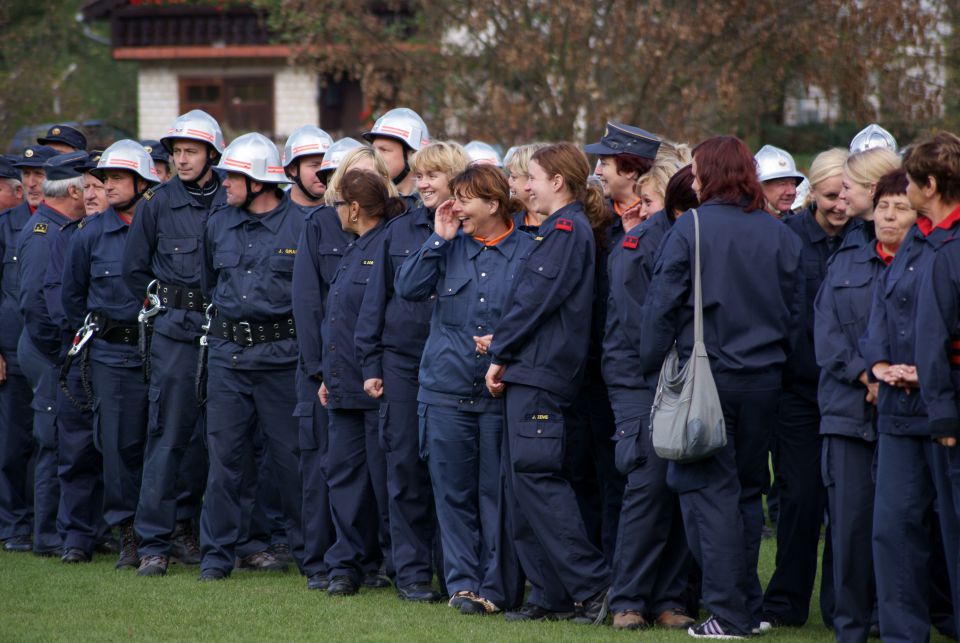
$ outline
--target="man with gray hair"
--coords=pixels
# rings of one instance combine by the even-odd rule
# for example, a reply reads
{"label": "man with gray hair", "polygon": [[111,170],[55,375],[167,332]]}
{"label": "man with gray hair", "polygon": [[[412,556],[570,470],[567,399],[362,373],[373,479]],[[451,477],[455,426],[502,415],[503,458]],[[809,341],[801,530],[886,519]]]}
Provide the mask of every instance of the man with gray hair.
{"label": "man with gray hair", "polygon": [[35,552],[42,555],[57,555],[67,551],[64,546],[79,547],[92,552],[95,534],[83,535],[84,542],[61,541],[61,534],[75,538],[75,534],[67,534],[63,513],[59,509],[61,488],[58,473],[58,440],[56,422],[58,367],[63,349],[63,331],[52,316],[44,290],[44,280],[57,239],[65,230],[73,231],[78,221],[85,215],[81,166],[87,159],[87,153],[79,152],[52,156],[44,166],[43,202],[21,231],[17,243],[20,284],[19,291],[19,309],[24,321],[24,329],[19,340],[17,354],[23,368],[33,387],[34,435],[37,442],[35,472],[35,536],[33,546]]}

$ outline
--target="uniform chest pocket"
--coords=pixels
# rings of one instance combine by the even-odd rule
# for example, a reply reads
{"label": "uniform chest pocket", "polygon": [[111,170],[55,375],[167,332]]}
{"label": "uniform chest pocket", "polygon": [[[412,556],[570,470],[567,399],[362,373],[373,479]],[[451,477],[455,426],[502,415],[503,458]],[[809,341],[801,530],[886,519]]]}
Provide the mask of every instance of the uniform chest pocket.
{"label": "uniform chest pocket", "polygon": [[292,300],[292,280],[295,256],[289,255],[282,255],[276,254],[269,257],[268,263],[269,271],[269,282],[267,286],[267,297],[270,302],[276,305],[289,306]]}
{"label": "uniform chest pocket", "polygon": [[856,323],[869,316],[873,292],[872,283],[873,277],[869,274],[848,274],[844,275],[835,275],[831,277],[829,285],[834,291],[834,297],[837,319],[841,325]]}
{"label": "uniform chest pocket", "polygon": [[545,259],[541,259],[536,257],[528,257],[526,264],[527,269],[533,273],[549,279],[555,278],[559,272],[559,264],[553,261]]}
{"label": "uniform chest pocket", "polygon": [[121,276],[121,265],[119,261],[93,261],[91,264],[91,276],[93,279],[97,279],[117,277]]}
{"label": "uniform chest pocket", "polygon": [[438,312],[440,321],[445,325],[455,326],[459,327],[466,323],[469,305],[464,292],[466,287],[472,280],[468,277],[459,277],[447,276],[438,291]]}
{"label": "uniform chest pocket", "polygon": [[199,275],[199,255],[198,251],[199,243],[197,237],[161,237],[158,241],[158,253],[168,258],[173,269],[179,276],[189,280],[196,279]]}
{"label": "uniform chest pocket", "polygon": [[369,283],[370,277],[370,272],[369,267],[365,266],[360,266],[354,273],[351,278],[351,282],[355,284],[361,284],[365,286]]}
{"label": "uniform chest pocket", "polygon": [[404,249],[400,250],[396,249],[391,249],[390,254],[391,258],[391,262],[395,271],[399,269],[402,264],[413,254],[413,251],[409,249]]}
{"label": "uniform chest pocket", "polygon": [[228,251],[219,251],[214,254],[214,266],[217,270],[235,268],[239,263],[240,254],[239,253]]}
{"label": "uniform chest pocket", "polygon": [[343,255],[343,250],[339,246],[333,247],[328,246],[326,247],[322,246],[318,248],[318,263],[321,276],[326,283],[331,283],[341,260]]}

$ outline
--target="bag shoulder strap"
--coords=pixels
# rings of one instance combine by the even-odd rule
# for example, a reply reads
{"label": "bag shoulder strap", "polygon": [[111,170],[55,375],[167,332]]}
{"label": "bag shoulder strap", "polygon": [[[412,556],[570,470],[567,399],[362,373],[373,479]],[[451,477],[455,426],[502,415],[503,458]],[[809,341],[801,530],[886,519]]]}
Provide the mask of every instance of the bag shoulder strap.
{"label": "bag shoulder strap", "polygon": [[694,222],[695,239],[694,283],[694,294],[695,298],[694,307],[694,343],[703,343],[704,339],[701,282],[700,249],[700,230],[698,213],[696,208],[691,210]]}

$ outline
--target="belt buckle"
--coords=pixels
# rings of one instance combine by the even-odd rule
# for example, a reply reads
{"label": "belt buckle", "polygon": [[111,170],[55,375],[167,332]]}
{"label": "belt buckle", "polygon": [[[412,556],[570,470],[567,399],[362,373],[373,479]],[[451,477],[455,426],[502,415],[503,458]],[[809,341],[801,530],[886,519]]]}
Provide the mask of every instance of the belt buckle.
{"label": "belt buckle", "polygon": [[254,344],[251,325],[248,321],[240,321],[237,325],[238,330],[242,331],[243,335],[237,338],[240,344],[247,347],[253,346]]}

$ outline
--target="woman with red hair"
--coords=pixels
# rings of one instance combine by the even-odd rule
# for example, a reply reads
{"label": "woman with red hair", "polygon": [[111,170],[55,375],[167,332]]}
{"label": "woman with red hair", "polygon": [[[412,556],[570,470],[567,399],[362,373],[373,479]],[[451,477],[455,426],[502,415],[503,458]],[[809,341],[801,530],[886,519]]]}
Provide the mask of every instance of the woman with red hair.
{"label": "woman with red hair", "polygon": [[[694,463],[669,463],[667,483],[679,493],[683,521],[692,553],[703,570],[702,595],[709,617],[687,631],[696,638],[726,638],[750,635],[760,624],[762,594],[757,569],[762,522],[761,493],[768,474],[769,418],[776,414],[782,370],[800,328],[803,286],[800,262],[801,241],[795,234],[763,211],[764,199],[752,156],[744,143],[735,137],[723,136],[703,140],[693,151],[693,187],[699,196],[700,260],[704,337],[725,420],[728,444],[712,456]],[[643,368],[653,379],[674,342],[683,362],[692,354],[694,318],[695,217],[685,215],[678,218],[661,249],[646,300],[639,351]]]}

